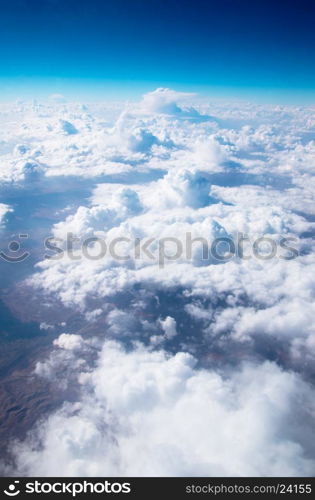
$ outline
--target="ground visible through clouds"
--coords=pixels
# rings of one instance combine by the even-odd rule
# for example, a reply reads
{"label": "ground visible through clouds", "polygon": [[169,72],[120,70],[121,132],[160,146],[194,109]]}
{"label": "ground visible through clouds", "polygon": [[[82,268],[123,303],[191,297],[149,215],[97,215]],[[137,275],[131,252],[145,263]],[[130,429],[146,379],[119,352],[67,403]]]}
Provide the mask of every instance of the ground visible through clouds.
{"label": "ground visible through clouds", "polygon": [[[218,476],[289,476],[314,475],[315,467],[314,418],[315,414],[314,364],[315,352],[315,268],[314,245],[315,211],[315,108],[217,101],[159,88],[145,95],[141,101],[88,104],[68,103],[59,95],[46,102],[0,104],[0,171],[1,291],[1,353],[0,358],[2,423],[0,428],[1,468],[2,475],[73,476],[175,475]],[[240,233],[247,236],[243,254],[229,256],[226,248],[221,259],[211,253],[205,256],[203,244],[220,239],[237,243]],[[148,254],[135,246],[135,241],[150,242]],[[70,255],[64,248],[69,233],[74,239]],[[190,253],[176,251],[187,248],[187,237],[194,241]],[[7,262],[26,253],[30,255],[20,262]],[[43,244],[47,237],[54,238],[48,251]],[[108,250],[112,241],[117,243],[115,255]],[[262,237],[259,255],[252,250]]]}

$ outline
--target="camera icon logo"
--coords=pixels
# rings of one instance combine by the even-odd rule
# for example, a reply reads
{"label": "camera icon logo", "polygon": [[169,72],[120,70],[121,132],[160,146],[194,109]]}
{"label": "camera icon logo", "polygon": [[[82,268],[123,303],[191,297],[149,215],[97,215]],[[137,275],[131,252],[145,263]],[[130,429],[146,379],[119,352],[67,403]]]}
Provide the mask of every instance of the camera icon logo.
{"label": "camera icon logo", "polygon": [[7,490],[5,489],[4,491],[5,495],[13,497],[13,496],[17,496],[20,492],[20,490],[18,490],[16,485],[19,484],[19,480],[15,481],[8,486]]}
{"label": "camera icon logo", "polygon": [[[21,248],[21,245],[19,241],[11,241],[8,245],[8,252],[0,251],[0,258],[1,258],[7,262],[14,263],[18,263],[23,261],[30,256],[30,252],[24,252],[20,255],[17,255],[17,252],[19,252]],[[19,239],[26,239],[30,236],[27,234],[19,234]]]}

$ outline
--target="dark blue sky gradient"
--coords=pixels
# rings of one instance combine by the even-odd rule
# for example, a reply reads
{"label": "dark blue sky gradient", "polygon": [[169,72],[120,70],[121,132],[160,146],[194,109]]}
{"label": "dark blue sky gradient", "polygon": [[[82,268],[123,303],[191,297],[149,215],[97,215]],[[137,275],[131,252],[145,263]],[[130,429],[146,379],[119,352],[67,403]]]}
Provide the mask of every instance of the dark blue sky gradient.
{"label": "dark blue sky gradient", "polygon": [[79,86],[89,81],[87,88],[104,86],[119,87],[130,83],[134,88],[153,84],[161,86],[172,85],[181,88],[205,88],[230,89],[230,95],[241,89],[255,89],[260,92],[281,88],[286,92],[301,90],[312,94],[315,88],[315,31],[314,27],[315,11],[315,0],[282,1],[210,0],[88,0],[0,0],[0,78],[5,92],[16,87],[23,91],[23,85],[36,88],[42,86],[53,91],[68,90],[75,81]]}

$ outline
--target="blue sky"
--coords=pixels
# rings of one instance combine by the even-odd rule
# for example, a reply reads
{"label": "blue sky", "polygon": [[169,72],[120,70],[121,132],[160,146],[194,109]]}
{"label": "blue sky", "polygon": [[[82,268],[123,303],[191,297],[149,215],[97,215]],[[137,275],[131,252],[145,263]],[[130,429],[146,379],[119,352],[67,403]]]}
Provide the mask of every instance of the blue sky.
{"label": "blue sky", "polygon": [[315,4],[313,0],[286,1],[208,0],[88,0],[0,0],[0,70],[1,98],[36,96],[41,97],[58,91],[69,97],[132,97],[158,86],[170,86],[179,90],[192,90],[219,97],[258,97],[273,100],[311,101],[315,95],[315,33],[314,26]]}

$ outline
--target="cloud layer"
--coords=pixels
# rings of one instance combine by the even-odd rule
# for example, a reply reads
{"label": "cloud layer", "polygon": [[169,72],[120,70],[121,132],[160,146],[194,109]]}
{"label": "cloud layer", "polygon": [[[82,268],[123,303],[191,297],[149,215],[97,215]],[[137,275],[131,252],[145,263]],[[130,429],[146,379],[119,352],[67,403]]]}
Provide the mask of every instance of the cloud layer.
{"label": "cloud layer", "polygon": [[[78,374],[82,389],[80,403],[67,404],[32,433],[32,441],[15,445],[19,473],[63,476],[126,475],[145,476],[174,475],[247,475],[252,476],[311,475],[314,469],[315,461],[305,456],[305,451],[312,455],[312,421],[315,408],[312,389],[295,374],[283,372],[273,363],[266,362],[258,366],[247,364],[227,377],[223,377],[213,371],[195,369],[196,360],[190,355],[180,352],[172,356],[162,351],[151,352],[141,346],[128,353],[117,342],[105,342],[94,370]],[[68,342],[63,335],[57,345],[66,352],[71,347],[76,350],[79,344],[70,336]],[[40,448],[31,448],[31,443],[40,443]]]}
{"label": "cloud layer", "polygon": [[[248,103],[210,103],[191,95],[162,88],[145,95],[140,103],[89,105],[67,103],[58,97],[45,104],[17,103],[13,109],[4,106],[3,112],[13,117],[3,138],[1,186],[6,189],[60,189],[60,178],[68,187],[74,181],[88,187],[89,196],[82,198],[71,191],[71,204],[54,213],[51,233],[59,243],[71,233],[76,239],[72,256],[56,254],[37,263],[36,270],[24,283],[37,297],[58,301],[85,319],[85,330],[70,333],[66,323],[63,335],[55,339],[49,357],[37,361],[34,376],[47,380],[67,395],[67,388],[74,387],[77,397],[38,423],[25,441],[11,444],[19,474],[31,475],[311,475],[314,470],[315,452],[311,438],[314,427],[314,385],[315,332],[313,327],[315,284],[314,230],[315,218],[315,128],[314,109],[306,108],[260,106]],[[204,256],[202,242],[227,237],[236,242],[240,232],[248,237],[243,255],[220,261]],[[81,243],[85,238],[100,238],[108,244],[119,239],[117,251],[126,258],[118,259],[107,253],[100,258],[83,258]],[[134,240],[152,241],[150,250],[157,255],[160,241],[169,241],[163,261],[135,253]],[[277,253],[268,259],[253,254],[253,243],[263,236],[276,244]],[[183,253],[174,261],[174,237],[184,248],[188,236],[193,243],[190,254]],[[99,255],[100,244],[90,240],[89,256]],[[295,253],[281,245],[283,238],[289,238]]]}

